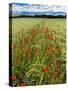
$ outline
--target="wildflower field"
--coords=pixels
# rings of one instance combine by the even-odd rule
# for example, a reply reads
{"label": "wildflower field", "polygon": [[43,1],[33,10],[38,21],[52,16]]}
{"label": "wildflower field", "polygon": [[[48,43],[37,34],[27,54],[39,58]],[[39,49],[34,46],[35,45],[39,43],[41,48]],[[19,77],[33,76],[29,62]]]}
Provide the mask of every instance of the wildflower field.
{"label": "wildflower field", "polygon": [[[9,46],[11,50],[12,48],[12,57],[11,55],[12,61],[12,66],[10,61],[9,67],[12,71],[12,75],[9,76],[9,80],[12,82],[12,86],[22,86],[39,85],[55,84],[59,84],[67,82],[66,81],[66,19],[64,18],[56,18],[52,19],[42,18],[13,18],[10,19],[10,23],[12,19],[12,29],[10,26],[9,39]],[[11,36],[12,33],[12,38]]]}

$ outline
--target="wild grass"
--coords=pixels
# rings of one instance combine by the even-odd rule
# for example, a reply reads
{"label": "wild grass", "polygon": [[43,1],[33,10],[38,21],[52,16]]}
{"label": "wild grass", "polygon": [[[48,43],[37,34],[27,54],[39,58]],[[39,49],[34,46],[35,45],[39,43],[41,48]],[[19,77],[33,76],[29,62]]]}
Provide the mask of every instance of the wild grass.
{"label": "wild grass", "polygon": [[[54,22],[53,19],[45,19],[41,20],[37,23],[32,24],[28,25],[28,27],[21,28],[21,30],[17,31],[16,30],[14,34],[12,31],[13,36],[12,39],[12,44],[10,44],[10,46],[12,49],[12,76],[10,76],[10,80],[12,81],[14,87],[15,86],[21,86],[38,85],[54,84],[58,84],[65,83],[66,81],[66,44],[65,27],[65,23],[62,19],[58,20],[59,19],[55,19],[54,18]],[[16,25],[17,27],[14,28],[16,28],[20,28]],[[10,40],[11,42],[11,38],[10,36]],[[56,20],[56,23],[55,21]],[[63,23],[60,23],[61,22]],[[12,28],[13,29],[14,27]]]}

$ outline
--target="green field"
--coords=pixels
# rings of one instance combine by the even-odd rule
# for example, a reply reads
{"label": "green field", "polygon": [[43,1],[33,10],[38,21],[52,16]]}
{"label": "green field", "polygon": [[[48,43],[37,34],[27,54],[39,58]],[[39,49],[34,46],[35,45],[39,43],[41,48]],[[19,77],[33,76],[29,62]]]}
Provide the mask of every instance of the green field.
{"label": "green field", "polygon": [[57,32],[61,32],[60,31],[64,33],[65,33],[66,27],[66,19],[60,18],[62,19],[55,19],[41,18],[13,18],[12,21],[12,30],[13,34],[16,32],[20,31],[22,29],[27,29],[32,27],[32,26],[37,24],[43,21],[44,19],[45,25],[46,26],[48,26],[52,29],[56,30]]}
{"label": "green field", "polygon": [[[12,37],[13,41],[15,41],[17,37],[16,38],[17,33],[21,31],[25,32],[32,28],[32,27],[36,25],[44,22],[45,27],[48,26],[50,30],[54,30],[59,33],[62,33],[64,35],[64,39],[66,37],[65,33],[66,35],[66,19],[62,18],[61,19],[57,18],[59,19],[55,19],[41,18],[13,18],[12,21],[12,29],[9,30],[12,30]],[[58,37],[63,37],[61,35]],[[62,42],[61,44],[63,45]]]}
{"label": "green field", "polygon": [[[24,86],[35,85],[52,84],[65,83],[66,81],[66,19],[64,18],[49,18],[51,19],[45,18],[14,18],[10,19],[10,23],[12,19],[12,28],[10,24],[10,33],[11,34],[12,31],[12,37],[10,36],[10,45],[12,49],[12,78],[9,78],[12,80],[13,84],[13,86]],[[11,42],[12,40],[12,44]]]}

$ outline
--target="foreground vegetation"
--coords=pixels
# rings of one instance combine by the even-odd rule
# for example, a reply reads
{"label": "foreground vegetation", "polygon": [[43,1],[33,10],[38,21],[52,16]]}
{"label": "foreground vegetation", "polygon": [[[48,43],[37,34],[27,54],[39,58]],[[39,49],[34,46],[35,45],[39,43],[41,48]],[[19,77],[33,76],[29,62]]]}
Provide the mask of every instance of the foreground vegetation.
{"label": "foreground vegetation", "polygon": [[[20,22],[15,19],[16,20],[12,21],[12,39],[10,36],[10,47],[12,50],[12,66],[10,65],[11,70],[12,68],[12,74],[9,78],[11,82],[12,81],[13,86],[21,86],[38,85],[55,84],[59,84],[67,82],[66,81],[66,52],[65,48],[66,44],[65,33],[65,19],[42,19],[42,18],[37,20],[37,17],[35,20],[31,19],[26,19],[26,22],[24,17],[24,22],[20,20]],[[17,23],[14,23],[15,22]],[[16,26],[13,26],[14,25]]]}

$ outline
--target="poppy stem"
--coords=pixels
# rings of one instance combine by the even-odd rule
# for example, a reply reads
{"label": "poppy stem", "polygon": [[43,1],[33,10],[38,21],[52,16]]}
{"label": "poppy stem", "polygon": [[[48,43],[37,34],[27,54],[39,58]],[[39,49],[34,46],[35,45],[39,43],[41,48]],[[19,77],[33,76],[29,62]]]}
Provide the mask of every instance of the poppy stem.
{"label": "poppy stem", "polygon": [[43,80],[44,73],[43,72],[40,78],[39,85],[41,85]]}

